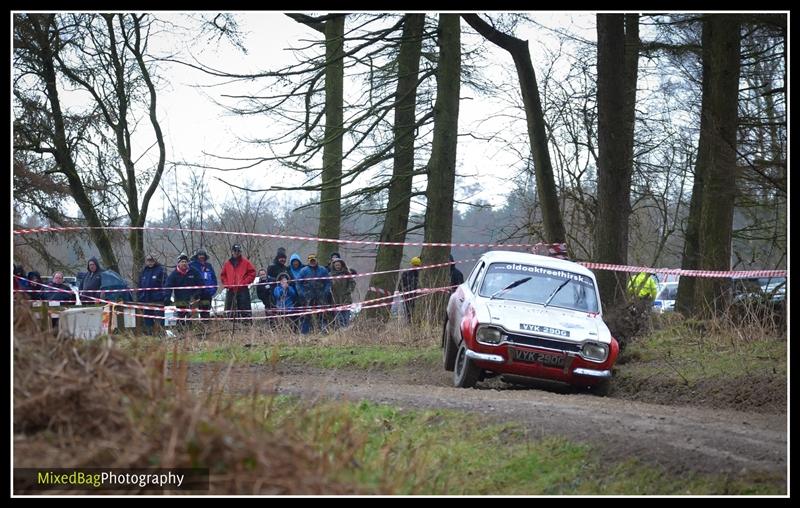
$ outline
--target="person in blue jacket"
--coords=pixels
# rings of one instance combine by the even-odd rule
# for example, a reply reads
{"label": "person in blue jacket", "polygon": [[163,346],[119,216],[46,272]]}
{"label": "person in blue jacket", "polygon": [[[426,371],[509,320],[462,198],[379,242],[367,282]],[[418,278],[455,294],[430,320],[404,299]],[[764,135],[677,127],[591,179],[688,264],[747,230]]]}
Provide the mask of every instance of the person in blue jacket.
{"label": "person in blue jacket", "polygon": [[189,266],[195,269],[202,277],[203,283],[206,287],[202,292],[198,305],[200,312],[200,316],[206,318],[210,316],[210,312],[212,300],[218,289],[218,284],[214,269],[208,260],[208,254],[203,248],[199,248],[191,259]]}
{"label": "person in blue jacket", "polygon": [[[145,265],[140,274],[138,286],[137,301],[152,307],[163,305],[165,298],[165,292],[162,288],[164,287],[166,280],[166,271],[163,265],[161,265],[152,253],[145,258]],[[142,309],[141,313],[150,317],[143,317],[144,334],[153,335],[153,329],[155,323],[160,327],[164,327],[163,316],[163,310],[147,309]]]}
{"label": "person in blue jacket", "polygon": [[[290,276],[285,272],[278,274],[278,286],[274,288],[273,293],[275,306],[281,314],[290,313],[293,311],[297,297],[297,292],[295,288],[290,285]],[[299,316],[289,316],[289,324],[292,331],[297,331],[299,320]]]}
{"label": "person in blue jacket", "polygon": [[296,281],[300,278],[300,274],[305,265],[302,264],[301,259],[298,253],[293,253],[290,258],[288,268],[286,272],[292,280],[292,285],[297,289]]}
{"label": "person in blue jacket", "polygon": [[[329,301],[328,295],[331,290],[331,282],[330,278],[321,280],[319,278],[329,277],[329,273],[327,269],[319,265],[317,259],[316,254],[309,254],[308,259],[308,265],[301,270],[297,285],[298,293],[303,300],[305,305],[311,307],[319,307],[327,305]],[[319,321],[319,326],[321,330],[325,330],[327,326],[327,320],[324,312],[305,315],[302,322],[301,333],[308,334],[312,326],[312,321]],[[315,317],[319,319],[312,319]]]}
{"label": "person in blue jacket", "polygon": [[196,308],[203,294],[203,289],[196,286],[203,286],[202,280],[202,276],[196,269],[189,267],[189,259],[187,255],[183,253],[179,255],[176,269],[171,273],[167,279],[165,287],[166,291],[164,305],[169,305],[174,292],[174,303],[176,307],[176,317],[178,324],[187,324],[186,318],[191,317],[192,309]]}

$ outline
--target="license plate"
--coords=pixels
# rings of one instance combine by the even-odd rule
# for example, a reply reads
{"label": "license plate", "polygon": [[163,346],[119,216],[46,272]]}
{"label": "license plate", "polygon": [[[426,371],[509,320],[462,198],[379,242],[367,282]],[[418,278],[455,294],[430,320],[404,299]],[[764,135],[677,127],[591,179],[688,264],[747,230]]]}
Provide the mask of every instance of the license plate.
{"label": "license plate", "polygon": [[565,356],[557,353],[544,353],[536,351],[531,351],[515,349],[511,349],[512,356],[513,360],[530,363],[540,363],[547,366],[558,367],[563,367],[565,363]]}

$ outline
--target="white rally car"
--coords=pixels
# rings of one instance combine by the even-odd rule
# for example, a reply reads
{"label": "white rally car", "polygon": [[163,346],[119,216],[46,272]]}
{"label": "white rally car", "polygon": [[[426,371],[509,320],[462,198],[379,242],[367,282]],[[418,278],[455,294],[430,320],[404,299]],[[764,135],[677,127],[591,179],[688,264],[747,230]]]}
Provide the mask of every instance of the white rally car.
{"label": "white rally car", "polygon": [[445,369],[454,372],[454,385],[460,387],[471,387],[488,375],[503,374],[553,380],[591,389],[599,394],[607,394],[612,370],[620,349],[603,320],[599,294],[593,273],[577,263],[545,256],[509,251],[490,251],[481,257],[468,277],[450,297],[442,341]]}

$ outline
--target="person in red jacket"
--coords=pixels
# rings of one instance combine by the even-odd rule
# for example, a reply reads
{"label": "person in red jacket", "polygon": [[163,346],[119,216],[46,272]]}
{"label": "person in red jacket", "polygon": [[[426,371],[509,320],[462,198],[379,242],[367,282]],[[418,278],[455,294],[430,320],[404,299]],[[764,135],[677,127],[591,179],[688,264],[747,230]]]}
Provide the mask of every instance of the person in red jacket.
{"label": "person in red jacket", "polygon": [[250,261],[241,254],[241,247],[238,243],[231,246],[231,258],[224,263],[220,276],[221,282],[226,289],[225,310],[228,317],[249,317],[251,309],[251,304],[249,286],[255,280],[256,270]]}

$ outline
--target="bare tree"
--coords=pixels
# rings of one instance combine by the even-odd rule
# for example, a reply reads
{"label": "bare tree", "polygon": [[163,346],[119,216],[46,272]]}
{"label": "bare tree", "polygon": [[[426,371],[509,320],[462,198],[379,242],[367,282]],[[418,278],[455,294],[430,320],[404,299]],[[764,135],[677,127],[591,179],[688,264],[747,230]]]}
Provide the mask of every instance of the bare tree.
{"label": "bare tree", "polygon": [[[440,48],[439,65],[437,76],[437,98],[434,110],[434,133],[433,146],[428,168],[427,204],[425,218],[425,243],[439,242],[450,243],[452,238],[453,204],[458,124],[461,65],[460,16],[451,14],[440,14],[438,35]],[[421,284],[428,287],[441,287],[449,284],[449,269],[445,267],[422,271]],[[435,264],[447,262],[449,258],[450,247],[443,247],[424,246],[421,254],[424,264]],[[433,296],[441,303],[444,299],[443,295]]]}
{"label": "bare tree", "polygon": [[[597,217],[594,233],[594,257],[599,263],[627,264],[628,238],[628,226],[631,209],[630,199],[631,177],[633,170],[633,133],[639,48],[638,15],[597,14],[598,45],[597,60],[598,65],[597,94],[598,120],[598,162]],[[617,272],[602,271],[597,275],[599,289],[605,306],[610,307],[625,298],[625,275]]]}

